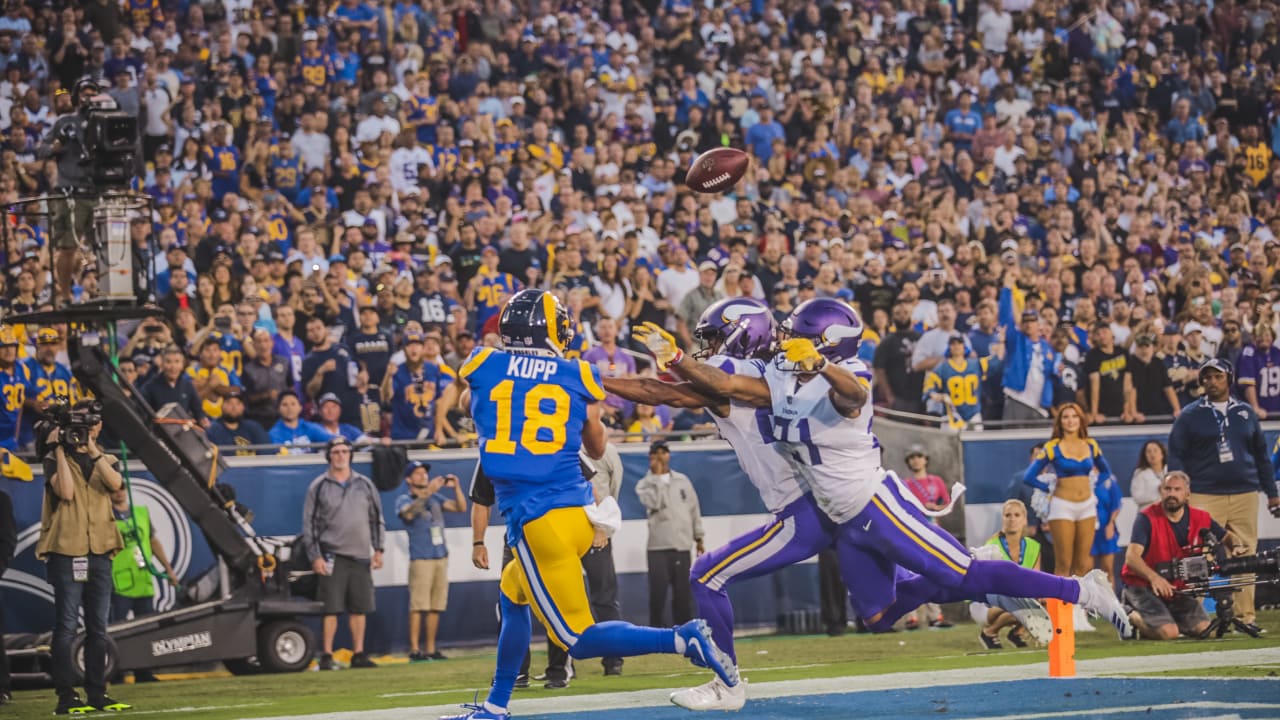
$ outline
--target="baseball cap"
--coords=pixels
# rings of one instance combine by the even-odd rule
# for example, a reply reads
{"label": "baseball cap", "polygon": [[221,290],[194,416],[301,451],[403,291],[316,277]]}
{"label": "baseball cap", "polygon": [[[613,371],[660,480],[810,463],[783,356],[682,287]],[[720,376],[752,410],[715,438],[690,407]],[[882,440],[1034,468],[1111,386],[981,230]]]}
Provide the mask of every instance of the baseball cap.
{"label": "baseball cap", "polygon": [[452,264],[452,260],[450,256],[443,253],[436,256],[435,260],[433,261],[433,265],[436,267],[446,264]]}
{"label": "baseball cap", "polygon": [[904,458],[908,460],[913,457],[918,456],[928,458],[928,455],[923,445],[918,443],[915,443],[910,446]]}
{"label": "baseball cap", "polygon": [[699,264],[698,269],[700,271],[719,271],[719,266],[715,262],[708,260]]}
{"label": "baseball cap", "polygon": [[429,463],[421,460],[415,460],[408,463],[406,466],[404,474],[405,479],[407,479],[418,469],[423,469],[429,473],[431,467]]}
{"label": "baseball cap", "polygon": [[669,452],[669,447],[667,442],[663,440],[657,440],[652,442],[649,448],[649,454],[651,455],[659,451],[665,451]]}
{"label": "baseball cap", "polygon": [[224,222],[228,220],[229,216],[225,209],[221,208],[215,208],[211,214],[212,221],[217,222]]}
{"label": "baseball cap", "polygon": [[403,340],[403,344],[407,345],[411,343],[423,343],[425,339],[421,333],[412,332],[410,333],[406,333]]}
{"label": "baseball cap", "polygon": [[318,41],[318,34],[313,30],[305,30],[302,35],[303,42],[314,41]]}
{"label": "baseball cap", "polygon": [[41,328],[37,334],[37,344],[55,344],[61,341],[60,335],[56,329],[52,328]]}
{"label": "baseball cap", "polygon": [[1204,363],[1199,369],[1198,375],[1203,375],[1206,371],[1213,370],[1220,372],[1226,375],[1230,376],[1232,372],[1230,365],[1224,360],[1217,358],[1212,358]]}
{"label": "baseball cap", "polygon": [[1021,322],[1038,321],[1039,319],[1039,314],[1037,311],[1030,309],[1025,309],[1021,315]]}
{"label": "baseball cap", "polygon": [[224,395],[224,399],[232,398],[236,398],[243,401],[242,392],[242,387],[232,385],[227,388]]}
{"label": "baseball cap", "polygon": [[1189,321],[1183,326],[1182,335],[1189,335],[1194,332],[1199,332],[1203,334],[1204,326],[1197,322],[1193,321]]}
{"label": "baseball cap", "polygon": [[333,402],[341,405],[341,401],[335,393],[326,393],[321,395],[317,403],[317,407],[321,407],[327,402]]}

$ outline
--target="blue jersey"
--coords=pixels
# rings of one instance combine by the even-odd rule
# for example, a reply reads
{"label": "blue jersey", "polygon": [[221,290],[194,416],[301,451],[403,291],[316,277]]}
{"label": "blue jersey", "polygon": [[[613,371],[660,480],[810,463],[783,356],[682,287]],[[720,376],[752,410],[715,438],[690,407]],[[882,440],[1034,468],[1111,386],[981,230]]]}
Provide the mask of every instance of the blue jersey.
{"label": "blue jersey", "polygon": [[[56,362],[50,367],[46,368],[35,358],[28,358],[24,363],[29,381],[29,392],[31,397],[43,402],[49,402],[55,397],[66,397],[72,404],[79,400],[77,387],[70,369],[66,366]],[[19,444],[25,444],[34,440],[34,412],[24,412],[22,419],[22,426],[20,431]]]}
{"label": "blue jersey", "polygon": [[0,370],[0,392],[3,396],[0,408],[0,446],[13,451],[17,451],[20,426],[24,412],[24,405],[28,396],[36,391],[27,366],[21,363],[16,363],[10,371]]}
{"label": "blue jersey", "polygon": [[[296,155],[286,158],[275,154],[269,165],[271,181],[271,186],[292,203],[296,204],[297,197],[304,178],[300,157]],[[272,220],[286,217],[281,213],[275,213],[271,216]],[[277,241],[284,238],[275,238]]]}
{"label": "blue jersey", "polygon": [[961,427],[981,412],[981,397],[980,386],[988,370],[989,357],[980,360],[970,359],[957,361],[947,360],[937,366],[925,376],[924,393],[927,401],[931,393],[941,393],[947,396],[950,402],[946,406],[946,414],[953,426]]}
{"label": "blue jersey", "polygon": [[1240,397],[1243,397],[1244,387],[1253,386],[1257,394],[1258,405],[1269,414],[1280,413],[1280,349],[1270,345],[1266,349],[1251,345],[1243,349],[1237,361],[1237,382],[1241,390]]}
{"label": "blue jersey", "polygon": [[[325,430],[318,424],[305,420],[299,419],[294,427],[287,426],[283,420],[278,420],[269,431],[268,435],[272,443],[285,446],[304,445],[327,442],[335,436]],[[294,454],[315,452],[311,449],[303,447],[294,448],[288,447],[281,447],[281,454]]]}
{"label": "blue jersey", "polygon": [[205,163],[212,174],[212,189],[215,199],[220,201],[227,192],[239,192],[239,177],[241,161],[239,150],[234,146],[228,145],[208,148],[205,157]]}
{"label": "blue jersey", "polygon": [[476,313],[474,331],[479,332],[492,317],[501,311],[509,297],[517,292],[522,286],[510,273],[490,272],[482,268],[476,276],[475,307]]}
{"label": "blue jersey", "polygon": [[435,402],[441,391],[455,379],[456,374],[451,368],[424,361],[419,372],[413,374],[407,365],[401,365],[392,378],[392,394],[391,403],[392,421],[390,431],[392,440],[417,439],[425,429],[427,438],[434,438],[435,418]]}
{"label": "blue jersey", "polygon": [[416,137],[420,144],[429,145],[434,145],[437,139],[437,130],[440,113],[440,107],[437,99],[431,96],[424,96],[412,95],[406,103],[407,111],[407,120],[411,123],[422,122],[423,124],[417,126]]}
{"label": "blue jersey", "polygon": [[218,341],[221,354],[220,367],[227,371],[229,375],[238,376],[243,374],[243,343],[232,335],[214,331],[208,336]]}
{"label": "blue jersey", "polygon": [[582,474],[578,456],[589,405],[606,397],[595,367],[583,361],[516,355],[486,347],[474,350],[459,373],[471,386],[471,409],[479,439],[481,466],[493,483],[498,507],[508,522],[508,539],[512,544],[521,537],[521,526],[557,508],[586,506],[593,502],[592,487]]}

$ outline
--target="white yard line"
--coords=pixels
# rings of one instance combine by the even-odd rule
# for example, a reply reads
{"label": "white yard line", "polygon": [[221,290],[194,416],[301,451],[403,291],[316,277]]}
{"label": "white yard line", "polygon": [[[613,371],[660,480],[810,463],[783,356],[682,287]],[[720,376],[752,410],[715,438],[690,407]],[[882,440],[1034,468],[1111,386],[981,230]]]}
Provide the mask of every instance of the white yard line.
{"label": "white yard line", "polygon": [[[947,670],[755,683],[749,685],[749,697],[756,699],[926,687],[937,687],[1044,678],[1048,677],[1047,662]],[[1077,677],[1088,678],[1131,673],[1138,667],[1144,672],[1173,670],[1190,671],[1202,668],[1236,665],[1267,665],[1280,662],[1280,647],[1147,656],[1127,656],[1077,661]],[[522,716],[660,706],[667,707],[672,688],[614,693],[528,699],[517,698],[513,708]],[[327,713],[298,716],[273,717],[273,720],[401,720],[409,714],[422,718],[458,711],[458,705]],[[1234,705],[1205,703],[1205,709],[1251,708],[1246,704]],[[1028,715],[1015,717],[1030,719],[1048,716]],[[977,676],[974,670],[984,670],[988,677]],[[1112,712],[1104,707],[1089,713]],[[1280,703],[1265,706],[1280,709]],[[1000,720],[1016,720],[1014,715]]]}

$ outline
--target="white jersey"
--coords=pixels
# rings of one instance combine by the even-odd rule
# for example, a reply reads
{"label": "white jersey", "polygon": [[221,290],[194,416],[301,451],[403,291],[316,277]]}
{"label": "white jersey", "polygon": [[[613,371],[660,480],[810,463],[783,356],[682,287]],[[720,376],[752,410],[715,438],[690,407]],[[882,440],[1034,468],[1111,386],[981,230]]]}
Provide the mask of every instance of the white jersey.
{"label": "white jersey", "polygon": [[[885,476],[881,463],[880,444],[872,431],[873,407],[870,391],[858,417],[849,419],[839,413],[829,396],[831,384],[819,375],[802,384],[798,373],[779,369],[775,362],[766,364],[764,376],[769,386],[772,399],[773,447],[791,464],[803,486],[812,491],[819,506],[834,522],[843,523],[857,515],[871,499]],[[850,359],[839,364],[870,384],[872,374],[870,368],[860,360]]]}
{"label": "white jersey", "polygon": [[[790,463],[767,445],[766,433],[771,433],[769,411],[734,401],[730,401],[728,417],[722,418],[711,413],[721,435],[731,446],[741,467],[760,494],[762,501],[770,512],[779,513],[788,505],[802,496],[803,490]],[[764,361],[737,359],[718,354],[706,362],[728,373],[752,377],[763,377]]]}

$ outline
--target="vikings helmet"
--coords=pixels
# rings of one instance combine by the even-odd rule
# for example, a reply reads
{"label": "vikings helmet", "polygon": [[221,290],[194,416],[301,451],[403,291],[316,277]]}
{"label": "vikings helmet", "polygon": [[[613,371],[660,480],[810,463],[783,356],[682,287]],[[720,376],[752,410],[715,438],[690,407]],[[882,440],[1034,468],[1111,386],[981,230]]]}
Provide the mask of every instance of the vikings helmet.
{"label": "vikings helmet", "polygon": [[828,361],[839,362],[856,357],[864,326],[857,313],[848,304],[833,298],[813,298],[802,303],[781,323],[781,331],[785,337],[807,338],[813,341],[815,347]]}
{"label": "vikings helmet", "polygon": [[693,355],[700,359],[719,353],[739,359],[766,358],[772,356],[776,331],[776,324],[770,309],[760,301],[747,297],[724,298],[712,304],[703,312],[692,335],[701,348]]}
{"label": "vikings helmet", "polygon": [[573,336],[568,313],[553,293],[534,289],[526,289],[511,297],[502,312],[499,322],[499,328],[504,350],[508,352],[558,357],[562,357]]}

